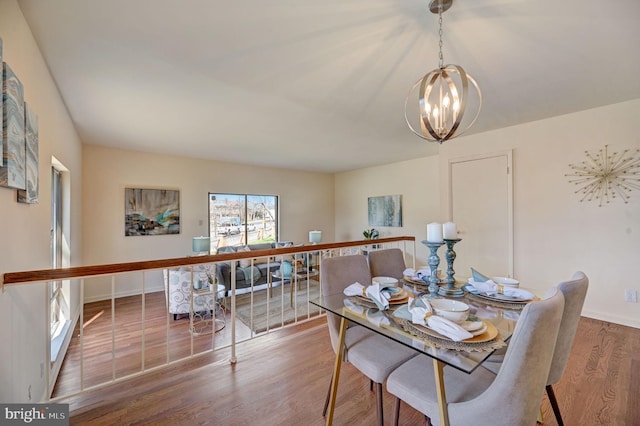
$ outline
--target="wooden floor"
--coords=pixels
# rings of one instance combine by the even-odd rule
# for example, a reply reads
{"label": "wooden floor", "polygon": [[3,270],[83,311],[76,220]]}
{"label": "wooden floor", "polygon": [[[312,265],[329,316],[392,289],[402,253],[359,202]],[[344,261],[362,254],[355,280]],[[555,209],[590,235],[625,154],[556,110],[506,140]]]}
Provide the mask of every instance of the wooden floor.
{"label": "wooden floor", "polygon": [[[70,404],[72,425],[152,424],[157,425],[320,425],[325,423],[321,413],[334,360],[325,320],[320,319],[289,328],[240,344],[237,351],[238,361],[234,366],[229,363],[229,349],[207,354],[126,381],[60,401]],[[582,317],[568,366],[563,379],[555,388],[566,425],[640,425],[640,330]],[[369,389],[369,382],[349,364],[343,364],[334,425],[375,425],[375,396]],[[401,411],[401,425],[424,425],[423,416],[404,404]],[[546,396],[542,406],[546,425],[556,425]],[[385,393],[385,424],[390,424],[393,397]]]}

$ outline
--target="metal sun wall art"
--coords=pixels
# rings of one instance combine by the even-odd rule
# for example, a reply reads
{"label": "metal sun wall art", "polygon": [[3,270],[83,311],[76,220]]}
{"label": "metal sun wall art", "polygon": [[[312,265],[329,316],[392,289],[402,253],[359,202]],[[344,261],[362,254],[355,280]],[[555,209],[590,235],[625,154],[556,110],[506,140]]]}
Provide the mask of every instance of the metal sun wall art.
{"label": "metal sun wall art", "polygon": [[608,151],[608,145],[606,145],[595,154],[585,151],[587,159],[578,164],[568,164],[573,172],[564,175],[570,177],[569,182],[579,187],[574,193],[582,195],[580,201],[599,201],[599,208],[603,203],[608,204],[618,198],[622,199],[627,204],[630,198],[629,193],[635,190],[640,190],[640,148],[634,151],[627,149],[621,152],[614,152],[609,156]]}

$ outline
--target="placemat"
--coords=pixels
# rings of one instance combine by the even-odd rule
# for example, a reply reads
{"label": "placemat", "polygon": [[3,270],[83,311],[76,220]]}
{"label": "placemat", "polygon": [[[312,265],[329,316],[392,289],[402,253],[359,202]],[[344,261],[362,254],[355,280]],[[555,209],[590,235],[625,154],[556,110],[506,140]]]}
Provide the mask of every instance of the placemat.
{"label": "placemat", "polygon": [[474,343],[462,342],[457,342],[442,338],[435,337],[423,332],[416,327],[408,320],[393,317],[393,320],[397,323],[402,326],[403,329],[412,335],[416,336],[437,348],[471,352],[480,352],[491,351],[507,346],[500,332],[499,332],[497,337],[491,341]]}

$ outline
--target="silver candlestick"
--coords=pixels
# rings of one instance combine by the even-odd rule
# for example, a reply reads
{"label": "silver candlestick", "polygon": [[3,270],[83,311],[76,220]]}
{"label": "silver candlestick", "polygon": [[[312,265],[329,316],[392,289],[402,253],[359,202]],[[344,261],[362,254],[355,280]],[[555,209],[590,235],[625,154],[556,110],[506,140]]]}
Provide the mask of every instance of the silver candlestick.
{"label": "silver candlestick", "polygon": [[456,254],[452,247],[458,242],[462,239],[445,239],[444,242],[447,246],[446,257],[448,267],[447,268],[447,276],[446,281],[447,285],[439,288],[438,294],[442,296],[453,297],[463,297],[464,295],[463,291],[459,288],[455,288],[455,280],[454,276],[455,272],[453,268],[453,264],[456,257]]}

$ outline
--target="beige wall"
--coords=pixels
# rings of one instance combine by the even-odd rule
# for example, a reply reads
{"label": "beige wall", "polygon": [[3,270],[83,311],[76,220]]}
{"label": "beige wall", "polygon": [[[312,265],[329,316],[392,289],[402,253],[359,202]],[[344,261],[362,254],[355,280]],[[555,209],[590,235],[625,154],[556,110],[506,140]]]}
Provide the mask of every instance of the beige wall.
{"label": "beige wall", "polygon": [[[371,227],[368,223],[368,197],[401,194],[402,198],[403,227],[375,227],[380,233],[380,237],[402,236],[407,235],[416,237],[416,251],[417,263],[428,256],[428,249],[419,242],[425,239],[427,224],[434,221],[441,221],[439,188],[440,182],[438,156],[431,156],[397,163],[336,174],[336,190],[335,211],[336,241],[364,239],[362,231]],[[406,259],[409,265],[413,265],[413,259]],[[407,249],[411,252],[409,245]]]}
{"label": "beige wall", "polygon": [[[596,151],[608,144],[611,151],[640,148],[640,100],[628,102],[453,140],[441,145],[439,156],[342,173],[336,175],[336,239],[360,238],[362,229],[367,227],[367,196],[403,194],[404,228],[380,228],[383,235],[414,234],[419,242],[426,237],[426,223],[448,220],[448,165],[450,159],[513,149],[514,237],[514,275],[526,286],[542,291],[562,280],[569,279],[576,270],[583,270],[591,280],[583,315],[640,328],[640,304],[624,302],[624,289],[640,290],[640,285],[635,278],[640,275],[640,191],[634,191],[628,205],[619,201],[599,208],[595,202],[580,202],[575,190],[564,175],[570,171],[568,164],[580,162],[585,158],[584,150]],[[418,251],[418,262],[426,265],[427,251]],[[468,272],[458,271],[460,277]]]}
{"label": "beige wall", "polygon": [[[39,117],[39,168],[40,178],[39,205],[17,204],[15,190],[0,187],[0,205],[2,209],[0,225],[0,273],[16,271],[50,268],[50,184],[51,157],[55,156],[69,169],[71,205],[67,224],[70,228],[65,242],[71,250],[71,264],[80,264],[80,230],[82,219],[80,208],[81,172],[81,145],[70,118],[36,44],[17,4],[12,0],[1,0],[0,5],[0,37],[3,41],[3,59],[10,65],[24,86],[25,100]],[[45,337],[43,331],[47,298],[45,284],[32,284],[6,288],[0,296],[0,361],[0,402],[28,401],[29,385],[31,389],[31,401],[39,401],[44,393],[44,380],[41,376],[40,364],[45,362]]]}
{"label": "beige wall", "polygon": [[[85,145],[83,152],[84,180],[83,193],[83,215],[85,219],[83,233],[85,264],[96,264],[191,256],[191,240],[193,236],[208,235],[208,192],[244,193],[275,195],[280,196],[280,239],[303,243],[308,241],[308,232],[314,229],[323,230],[323,241],[334,241],[333,214],[334,208],[333,175],[235,164]],[[177,235],[124,237],[124,191],[126,187],[179,189],[181,198],[181,233]],[[138,293],[141,288],[140,277],[120,277],[116,284],[118,295]],[[98,300],[109,296],[110,285],[91,285],[85,291],[85,300]],[[145,287],[151,291],[163,288],[159,270],[148,274]]]}

